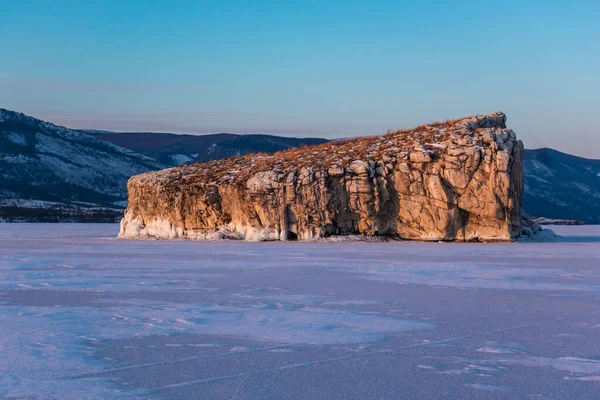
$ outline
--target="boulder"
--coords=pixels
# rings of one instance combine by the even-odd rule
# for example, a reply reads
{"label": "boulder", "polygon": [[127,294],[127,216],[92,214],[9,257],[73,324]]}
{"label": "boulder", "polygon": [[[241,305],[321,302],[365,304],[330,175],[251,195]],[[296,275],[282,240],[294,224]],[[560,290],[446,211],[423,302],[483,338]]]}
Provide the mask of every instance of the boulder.
{"label": "boulder", "polygon": [[410,130],[391,131],[382,136],[330,142],[322,145],[287,150],[271,155],[252,155],[189,165],[134,176],[128,181],[129,204],[121,224],[120,237],[141,237],[211,239],[224,238],[254,240],[310,240],[333,235],[387,236],[403,239],[435,241],[511,241],[521,235],[520,205],[523,192],[522,144],[506,125],[506,115],[497,113],[426,125]]}

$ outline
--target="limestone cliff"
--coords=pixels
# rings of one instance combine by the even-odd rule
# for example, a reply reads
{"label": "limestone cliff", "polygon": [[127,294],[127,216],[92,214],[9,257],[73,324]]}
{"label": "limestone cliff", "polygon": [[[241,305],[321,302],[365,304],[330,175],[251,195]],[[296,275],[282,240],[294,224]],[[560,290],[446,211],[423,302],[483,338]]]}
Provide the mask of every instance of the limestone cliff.
{"label": "limestone cliff", "polygon": [[523,188],[522,144],[512,130],[506,128],[506,115],[498,112],[421,126],[414,129],[389,132],[382,136],[334,142],[280,152],[273,155],[258,154],[178,167],[134,176],[128,182],[129,204],[121,224],[120,237],[188,238],[193,239],[306,240],[333,235],[385,235],[404,239],[462,241],[508,241],[520,235],[520,207]]}

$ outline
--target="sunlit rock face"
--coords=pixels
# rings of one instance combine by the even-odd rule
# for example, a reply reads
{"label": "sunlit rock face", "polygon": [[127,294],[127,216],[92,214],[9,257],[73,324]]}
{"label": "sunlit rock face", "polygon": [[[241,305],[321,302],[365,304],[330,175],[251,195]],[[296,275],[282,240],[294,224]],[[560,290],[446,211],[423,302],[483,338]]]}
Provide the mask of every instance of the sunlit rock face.
{"label": "sunlit rock face", "polygon": [[187,238],[191,239],[306,240],[335,235],[389,236],[404,239],[435,241],[510,241],[520,234],[520,207],[523,188],[522,144],[511,129],[506,128],[506,115],[497,113],[425,125],[413,129],[389,132],[382,136],[330,142],[322,145],[289,150],[270,155],[258,154],[183,166],[134,176],[128,181],[129,205],[121,224],[120,237]]}

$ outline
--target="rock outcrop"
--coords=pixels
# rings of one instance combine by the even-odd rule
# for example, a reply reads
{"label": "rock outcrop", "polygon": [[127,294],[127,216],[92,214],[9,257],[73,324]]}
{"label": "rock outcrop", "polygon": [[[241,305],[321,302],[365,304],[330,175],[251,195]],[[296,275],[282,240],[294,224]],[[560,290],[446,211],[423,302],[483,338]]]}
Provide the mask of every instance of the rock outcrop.
{"label": "rock outcrop", "polygon": [[511,129],[507,129],[505,114],[497,113],[426,125],[410,130],[391,131],[382,136],[331,142],[321,145],[289,150],[270,155],[258,154],[183,166],[134,176],[128,182],[129,204],[121,224],[120,237],[188,238],[193,239],[306,240],[335,235],[380,235],[408,239],[434,241],[509,241],[519,236],[521,223],[520,208],[523,187],[522,144]]}

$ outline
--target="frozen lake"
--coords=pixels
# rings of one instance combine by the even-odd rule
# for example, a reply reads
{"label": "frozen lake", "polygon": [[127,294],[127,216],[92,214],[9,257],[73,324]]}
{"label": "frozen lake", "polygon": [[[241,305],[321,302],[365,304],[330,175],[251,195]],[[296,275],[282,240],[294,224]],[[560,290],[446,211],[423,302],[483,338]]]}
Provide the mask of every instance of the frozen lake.
{"label": "frozen lake", "polygon": [[391,243],[274,243],[150,241],[116,240],[117,225],[57,224],[0,224],[0,397],[74,399],[95,398],[222,399],[597,399],[600,395],[600,226],[552,227],[564,240],[554,243],[466,244],[399,242]]}

